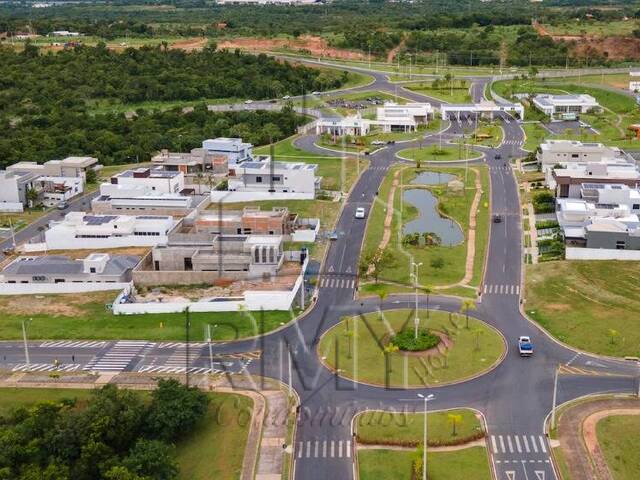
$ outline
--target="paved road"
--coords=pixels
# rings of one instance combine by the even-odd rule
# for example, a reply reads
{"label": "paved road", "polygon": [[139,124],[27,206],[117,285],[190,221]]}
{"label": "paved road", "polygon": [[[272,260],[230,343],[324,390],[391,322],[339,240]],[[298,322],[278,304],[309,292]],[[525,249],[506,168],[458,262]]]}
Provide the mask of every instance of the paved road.
{"label": "paved road", "polygon": [[[491,175],[491,213],[501,215],[502,223],[491,223],[487,267],[480,291],[480,301],[474,316],[498,328],[508,341],[508,351],[503,361],[492,371],[473,380],[450,386],[408,390],[370,386],[342,378],[322,366],[316,351],[320,336],[344,316],[395,308],[413,308],[413,301],[401,296],[391,296],[382,303],[373,299],[355,300],[357,265],[366,222],[354,218],[355,209],[361,205],[370,211],[380,184],[391,166],[397,162],[396,153],[408,144],[385,147],[370,156],[371,164],[352,189],[337,223],[338,239],[331,243],[320,274],[316,303],[309,313],[285,328],[257,339],[213,345],[214,361],[236,373],[250,372],[287,381],[289,362],[293,373],[291,382],[301,398],[301,410],[293,451],[295,462],[295,478],[307,480],[332,478],[347,479],[353,476],[353,444],[351,421],[355,414],[368,408],[421,410],[416,393],[432,393],[436,396],[429,408],[473,407],[483,412],[487,422],[489,452],[498,480],[556,479],[550,458],[549,445],[543,431],[543,422],[551,407],[554,371],[558,364],[570,364],[597,374],[563,377],[557,398],[561,402],[590,393],[606,391],[629,392],[635,388],[637,367],[621,361],[597,358],[563,347],[548,337],[520,312],[522,269],[521,222],[517,185],[507,158],[522,155],[523,132],[518,122],[508,115],[501,115],[506,140],[498,149],[480,148]],[[54,358],[65,364],[78,364],[77,369],[117,371],[149,371],[155,368],[209,368],[208,346],[195,345],[195,356],[187,362],[185,348],[179,344],[165,345],[150,342],[120,341],[86,345],[33,342],[30,361],[34,364],[51,364]],[[0,343],[3,364],[15,369],[24,368],[24,356],[19,342]],[[521,359],[515,350],[515,338],[527,334],[533,337],[537,353],[530,359]],[[460,301],[456,298],[432,296],[429,302],[431,308],[454,312],[459,311]],[[467,126],[454,120],[442,135],[444,141],[456,139]],[[477,79],[471,91],[475,101],[482,97],[487,79]],[[376,84],[365,89],[386,89],[390,84],[380,75],[374,74]],[[315,153],[312,136],[300,138],[298,145]],[[440,134],[430,134],[422,141],[426,144],[440,142]],[[419,297],[419,308],[425,308],[427,298]],[[261,351],[261,358],[250,357],[253,351]]]}

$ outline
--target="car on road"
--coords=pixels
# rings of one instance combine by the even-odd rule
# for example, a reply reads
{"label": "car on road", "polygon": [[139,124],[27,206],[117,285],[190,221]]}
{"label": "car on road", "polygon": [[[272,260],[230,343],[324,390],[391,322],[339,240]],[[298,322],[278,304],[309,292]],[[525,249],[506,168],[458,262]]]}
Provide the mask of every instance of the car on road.
{"label": "car on road", "polygon": [[527,357],[533,355],[533,344],[529,336],[520,336],[518,340],[518,347],[519,353],[521,357]]}
{"label": "car on road", "polygon": [[365,217],[365,208],[361,207],[358,207],[355,212],[355,218],[358,219],[364,219]]}
{"label": "car on road", "polygon": [[385,144],[385,142],[381,140],[375,140],[371,142],[371,145],[376,146],[386,145]]}
{"label": "car on road", "polygon": [[497,160],[503,159],[502,158],[501,154],[495,154],[494,158]]}
{"label": "car on road", "polygon": [[496,214],[497,215],[493,215],[493,223],[501,223],[502,221],[502,217],[500,215]]}
{"label": "car on road", "polygon": [[291,98],[290,95],[286,95],[282,97],[284,99],[282,100],[287,100]]}
{"label": "car on road", "polygon": [[63,210],[67,209],[69,205],[68,204],[66,201],[62,201],[57,204],[57,209],[59,210]]}
{"label": "car on road", "polygon": [[329,239],[332,240],[337,240],[338,238],[338,233],[335,231],[333,231],[329,233]]}
{"label": "car on road", "polygon": [[253,102],[254,101],[249,99],[244,102],[246,104],[252,104]]}
{"label": "car on road", "polygon": [[320,95],[320,92],[318,91],[314,91],[310,94],[315,95]]}

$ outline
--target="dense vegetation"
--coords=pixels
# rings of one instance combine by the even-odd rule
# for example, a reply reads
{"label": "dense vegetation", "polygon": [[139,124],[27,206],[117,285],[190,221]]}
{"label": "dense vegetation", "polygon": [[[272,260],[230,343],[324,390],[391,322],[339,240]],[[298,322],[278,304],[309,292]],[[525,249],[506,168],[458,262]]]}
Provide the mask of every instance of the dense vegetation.
{"label": "dense vegetation", "polygon": [[178,468],[173,456],[172,443],[187,435],[203,418],[207,410],[209,398],[197,389],[184,387],[175,380],[161,380],[147,403],[138,392],[117,389],[113,384],[96,391],[86,404],[80,405],[72,401],[44,402],[30,408],[19,408],[5,418],[0,418],[0,479],[23,480],[41,479],[54,480],[167,480],[177,478]]}
{"label": "dense vegetation", "polygon": [[306,89],[338,87],[345,78],[341,72],[314,69],[282,63],[262,55],[256,56],[209,50],[192,53],[155,48],[128,49],[120,54],[100,47],[80,47],[55,54],[40,55],[37,48],[29,46],[20,54],[8,48],[0,48],[0,63],[4,67],[0,80],[0,167],[21,160],[43,161],[70,155],[83,154],[97,156],[104,164],[148,160],[156,150],[163,148],[186,150],[200,145],[203,139],[218,136],[238,136],[255,144],[263,144],[292,134],[304,119],[287,108],[280,112],[257,111],[209,112],[204,104],[196,105],[192,112],[186,113],[179,107],[163,112],[138,109],[133,117],[104,108],[94,112],[96,103],[126,105],[144,101],[178,102],[231,97],[265,98]]}

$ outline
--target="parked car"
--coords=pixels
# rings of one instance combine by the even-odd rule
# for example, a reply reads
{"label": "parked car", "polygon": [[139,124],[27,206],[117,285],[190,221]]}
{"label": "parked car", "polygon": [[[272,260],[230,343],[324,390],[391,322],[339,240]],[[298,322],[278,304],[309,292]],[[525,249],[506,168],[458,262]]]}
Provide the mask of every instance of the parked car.
{"label": "parked car", "polygon": [[375,140],[371,142],[371,145],[378,146],[385,145],[385,142],[380,140]]}
{"label": "parked car", "polygon": [[284,97],[283,95],[283,100],[287,100],[291,98],[290,95],[285,95]]}
{"label": "parked car", "polygon": [[63,210],[67,209],[69,205],[68,204],[66,201],[62,201],[57,204],[57,209],[62,210]]}
{"label": "parked car", "polygon": [[358,219],[364,219],[365,217],[365,208],[361,207],[358,207],[355,212],[355,218]]}
{"label": "parked car", "polygon": [[533,355],[533,345],[529,336],[520,336],[518,340],[518,347],[520,356],[524,357]]}
{"label": "parked car", "polygon": [[332,240],[337,240],[338,238],[338,233],[335,231],[333,231],[329,233],[329,239]]}
{"label": "parked car", "polygon": [[249,99],[244,102],[246,104],[252,104],[253,102],[254,101]]}
{"label": "parked car", "polygon": [[318,91],[314,91],[310,94],[315,95],[320,95],[320,92]]}

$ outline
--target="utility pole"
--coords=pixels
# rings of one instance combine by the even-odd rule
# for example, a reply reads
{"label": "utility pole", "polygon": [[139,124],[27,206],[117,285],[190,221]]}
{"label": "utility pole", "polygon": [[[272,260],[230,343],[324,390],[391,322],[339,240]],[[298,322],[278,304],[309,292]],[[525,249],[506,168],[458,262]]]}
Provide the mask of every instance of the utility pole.
{"label": "utility pole", "polygon": [[12,246],[14,250],[16,247],[15,232],[13,227],[12,222],[11,216],[9,216],[9,221],[12,239]]}
{"label": "utility pole", "polygon": [[[22,321],[22,328],[24,347],[26,363],[27,367],[30,365],[30,360],[28,346],[26,328],[26,324],[24,318]],[[33,318],[29,318],[28,323],[31,323],[32,319]]]}
{"label": "utility pole", "polygon": [[418,335],[419,324],[418,307],[418,278],[419,267],[424,264],[422,262],[418,263],[412,262],[412,266],[414,267],[414,272],[413,277],[414,275],[415,289],[415,305],[414,328],[414,338],[417,339]]}
{"label": "utility pole", "polygon": [[553,395],[552,406],[551,427],[550,425],[552,431],[555,428],[556,416],[556,407],[557,393],[558,371],[558,366],[556,366],[554,374],[554,384]]}
{"label": "utility pole", "polygon": [[287,348],[288,360],[288,382],[289,396],[293,395],[292,394],[292,365],[291,352],[289,348]]}
{"label": "utility pole", "polygon": [[185,371],[186,387],[189,388],[189,363],[190,351],[189,344],[190,322],[190,314],[188,305],[185,309],[185,320],[186,342],[186,348]]}
{"label": "utility pole", "polygon": [[[213,374],[213,364],[212,345],[212,341],[211,326],[209,323],[207,326],[207,332],[208,346],[209,352],[210,366],[211,374]],[[214,328],[218,326],[216,325],[218,324],[214,325]]]}

